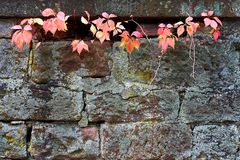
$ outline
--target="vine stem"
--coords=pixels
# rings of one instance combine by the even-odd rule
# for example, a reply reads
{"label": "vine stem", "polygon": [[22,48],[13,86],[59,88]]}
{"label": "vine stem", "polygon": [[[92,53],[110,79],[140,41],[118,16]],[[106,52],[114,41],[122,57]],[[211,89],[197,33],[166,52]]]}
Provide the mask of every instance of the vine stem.
{"label": "vine stem", "polygon": [[148,36],[141,25],[136,21],[133,19],[133,16],[131,16],[131,20],[128,20],[134,22],[141,30],[144,35],[148,41],[151,46],[150,38],[149,40]]}
{"label": "vine stem", "polygon": [[158,56],[158,66],[154,73],[154,77],[151,79],[150,84],[151,85],[156,78],[156,77],[161,65],[161,61],[164,54],[163,53],[162,51],[160,56]]}
{"label": "vine stem", "polygon": [[[192,66],[192,71],[191,76],[194,80],[195,78],[195,72],[196,58],[196,57],[195,42],[192,36],[191,39],[190,48],[189,55],[191,60],[193,61]],[[193,53],[192,51],[193,49]]]}

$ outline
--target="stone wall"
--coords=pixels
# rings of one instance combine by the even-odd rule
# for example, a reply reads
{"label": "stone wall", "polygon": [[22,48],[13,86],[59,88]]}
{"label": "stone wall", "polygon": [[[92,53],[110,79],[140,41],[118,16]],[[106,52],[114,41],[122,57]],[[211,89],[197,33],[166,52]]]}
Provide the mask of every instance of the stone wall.
{"label": "stone wall", "polygon": [[[50,1],[3,0],[0,9],[0,139],[0,159],[6,159],[23,160],[27,159],[38,160],[74,160],[87,159],[126,160],[131,159],[140,160],[203,159],[220,159],[225,160],[240,159],[239,145],[240,129],[240,25],[239,19],[240,15],[239,0],[224,0],[220,1],[208,0],[192,1],[182,0],[176,4],[172,1],[119,0],[105,1],[89,0],[88,2],[74,0],[70,3],[66,1]],[[66,11],[70,14],[79,5],[79,11],[88,10],[97,15],[106,9],[123,17],[133,14],[137,17],[141,17],[141,23],[152,36],[150,46],[146,39],[141,40],[142,44],[140,49],[129,55],[119,46],[119,42],[100,43],[96,42],[90,46],[90,52],[79,55],[71,52],[71,38],[66,37],[60,40],[52,39],[42,42],[41,46],[35,50],[25,48],[23,52],[19,52],[11,43],[11,31],[9,27],[15,24],[21,17],[38,16],[41,10],[48,7]],[[157,47],[157,39],[154,33],[161,16],[170,17],[166,20],[174,21],[184,15],[184,11],[196,15],[205,9],[212,9],[216,11],[217,15],[223,18],[224,27],[219,41],[215,42],[202,30],[195,36],[196,48],[196,79],[191,78],[192,68],[192,61],[189,57],[188,49],[189,43],[181,39],[178,43],[175,50],[171,50],[163,57],[159,71],[152,84],[150,82],[158,66],[158,56],[161,52]]]}

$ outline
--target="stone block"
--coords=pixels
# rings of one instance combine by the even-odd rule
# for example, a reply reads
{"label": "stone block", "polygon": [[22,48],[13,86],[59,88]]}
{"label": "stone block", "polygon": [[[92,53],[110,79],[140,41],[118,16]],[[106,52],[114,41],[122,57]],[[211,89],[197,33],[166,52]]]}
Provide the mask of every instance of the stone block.
{"label": "stone block", "polygon": [[183,124],[169,124],[153,122],[136,122],[138,123],[116,124],[105,124],[101,126],[101,132],[100,130],[102,145],[101,144],[102,152],[102,159],[131,159],[135,160],[140,159],[160,159],[165,160],[183,158],[185,154],[191,147],[191,131],[189,127]]}
{"label": "stone block", "polygon": [[25,124],[14,125],[6,123],[0,123],[0,159],[25,159],[27,156],[26,148],[27,146],[26,141],[27,129]]}
{"label": "stone block", "polygon": [[63,159],[67,160],[74,159],[87,159],[92,160],[97,159],[100,155],[99,144],[100,146],[99,133],[98,128],[94,127],[81,128],[76,124],[54,124],[42,123],[38,123],[33,125],[32,136],[29,148],[28,150],[32,159],[47,160],[53,159],[57,160],[61,160]]}

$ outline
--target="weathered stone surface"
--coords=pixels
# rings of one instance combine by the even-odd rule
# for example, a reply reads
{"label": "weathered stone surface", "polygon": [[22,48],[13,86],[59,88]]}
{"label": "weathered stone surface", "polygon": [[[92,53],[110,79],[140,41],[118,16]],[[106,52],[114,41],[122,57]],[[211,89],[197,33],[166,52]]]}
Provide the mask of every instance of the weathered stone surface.
{"label": "weathered stone surface", "polygon": [[48,160],[52,159],[59,160],[66,159],[64,160],[77,159],[86,159],[93,160],[97,158],[100,154],[99,145],[100,145],[99,138],[99,132],[97,127],[80,128],[77,124],[55,124],[39,123],[39,124],[33,124],[32,137],[28,151],[30,152],[31,158],[41,160]]}
{"label": "weathered stone surface", "polygon": [[[117,14],[120,16],[128,16],[133,15],[136,17],[177,17],[183,15],[187,16],[187,12],[188,13],[193,16],[200,16],[200,13],[205,10],[212,10],[216,11],[216,14],[225,17],[239,17],[240,15],[239,0],[221,0],[223,1],[215,0],[190,0],[182,0],[177,3],[173,0],[164,1],[154,0],[111,0],[113,1],[103,0],[100,1],[96,0],[90,0],[86,1],[82,0],[72,0],[70,4],[64,0],[55,0],[49,1],[45,0],[37,1],[39,0],[34,0],[30,3],[26,0],[14,0],[16,1],[8,0],[1,0],[0,16],[15,16],[19,17],[34,16],[40,16],[42,10],[49,7],[58,10],[66,11],[67,14],[73,14],[73,10],[77,9],[76,10],[77,15],[82,14],[87,9],[91,14],[95,16],[100,14],[105,11],[108,12],[112,12]],[[9,9],[14,8],[16,9]]]}
{"label": "weathered stone surface", "polygon": [[[169,51],[162,59],[160,68],[156,77],[152,83],[156,85],[160,88],[184,88],[188,87],[199,88],[209,90],[227,90],[235,87],[235,85],[240,76],[239,73],[239,52],[235,44],[234,44],[229,40],[221,40],[218,42],[214,42],[208,38],[202,41],[203,35],[199,34],[196,38],[196,55],[195,76],[195,80],[190,76],[192,72],[192,62],[189,57],[188,48],[188,43],[179,41],[175,50],[168,49]],[[149,84],[151,81],[158,66],[158,57],[160,54],[160,49],[157,48],[157,41],[153,39],[150,47],[147,41],[143,41],[141,48],[130,55],[130,60],[128,60],[127,54],[123,50],[118,48],[118,44],[115,45],[112,57],[112,74],[118,83],[135,82]]]}
{"label": "weathered stone surface", "polygon": [[96,42],[93,44],[89,44],[90,51],[81,54],[80,56],[76,53],[72,53],[71,46],[70,42],[66,41],[60,41],[58,42],[46,42],[42,43],[38,49],[33,52],[33,57],[34,57],[31,69],[32,69],[32,73],[31,78],[34,82],[39,83],[47,83],[51,81],[59,81],[67,84],[67,78],[72,79],[75,77],[72,76],[78,76],[76,78],[84,76],[97,77],[105,76],[110,74],[109,72],[107,54],[110,50],[109,42],[101,46],[100,43]]}
{"label": "weathered stone surface", "polygon": [[10,40],[2,39],[0,39],[0,86],[1,96],[5,94],[5,92],[17,89],[23,85],[24,81],[25,80],[27,76],[28,56],[29,51],[26,47],[21,53],[12,45]]}
{"label": "weathered stone surface", "polygon": [[193,140],[192,138],[193,144],[193,154],[192,158],[195,159],[235,159],[235,156],[238,149],[239,141],[239,134],[236,126],[234,125],[226,126],[210,125],[206,125],[204,126],[198,126],[194,128],[193,133]]}
{"label": "weathered stone surface", "polygon": [[11,36],[11,34],[13,30],[10,28],[15,25],[16,25],[17,21],[16,19],[0,19],[0,38],[10,38]]}
{"label": "weathered stone surface", "polygon": [[173,159],[177,159],[185,156],[185,152],[191,148],[191,131],[189,127],[183,124],[168,124],[153,122],[137,122],[139,123],[117,124],[113,125],[107,124],[101,126],[101,131],[100,131],[102,142],[102,155],[103,159],[150,159],[161,159],[166,160]]}
{"label": "weathered stone surface", "polygon": [[7,94],[0,99],[0,120],[56,120],[75,121],[80,120],[81,116],[81,112],[83,108],[82,92],[78,92],[74,91],[61,87],[57,87],[45,85],[36,85],[32,84],[32,85],[23,86],[22,89]]}
{"label": "weathered stone surface", "polygon": [[0,123],[0,159],[25,159],[27,156],[26,147],[26,138],[27,130],[25,125],[23,124],[17,125],[13,125],[5,123]]}
{"label": "weathered stone surface", "polygon": [[184,98],[181,109],[180,116],[183,120],[185,122],[191,122],[212,121],[218,122],[227,121],[239,121],[240,119],[240,109],[239,111],[240,103],[239,101],[240,97],[240,93],[238,89],[235,93],[235,91],[230,91],[226,93],[216,93],[195,91],[191,92],[191,91],[187,92]]}
{"label": "weathered stone surface", "polygon": [[[114,122],[122,122],[152,120],[174,120],[177,118],[179,107],[179,98],[178,93],[171,90],[161,90],[159,91],[153,91],[145,96],[134,96],[128,99],[124,99],[118,94],[113,95],[110,93],[101,94],[97,96],[93,95],[87,95],[86,104],[86,109],[88,113],[89,117],[89,121],[97,122],[101,121]],[[126,94],[132,94],[131,92]]]}

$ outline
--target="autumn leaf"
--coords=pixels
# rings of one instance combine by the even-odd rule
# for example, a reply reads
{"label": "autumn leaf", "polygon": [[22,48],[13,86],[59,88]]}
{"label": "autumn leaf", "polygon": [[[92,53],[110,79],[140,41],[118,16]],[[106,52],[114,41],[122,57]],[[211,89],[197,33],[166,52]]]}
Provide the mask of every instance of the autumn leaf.
{"label": "autumn leaf", "polygon": [[124,31],[121,35],[122,39],[121,40],[120,47],[124,47],[126,48],[128,53],[131,54],[134,49],[139,49],[140,43],[138,38],[142,37],[141,33],[137,31],[135,31],[130,35],[132,36],[130,36],[128,31]]}
{"label": "autumn leaf", "polygon": [[177,34],[179,38],[184,32],[186,30],[184,29],[184,25],[180,25],[177,29]]}
{"label": "autumn leaf", "polygon": [[42,15],[45,17],[54,16],[57,14],[50,8],[46,8],[43,12],[42,10]]}
{"label": "autumn leaf", "polygon": [[81,40],[75,40],[71,43],[73,50],[73,52],[76,51],[80,54],[81,54],[83,50],[89,51],[88,46],[83,40],[79,41]]}

